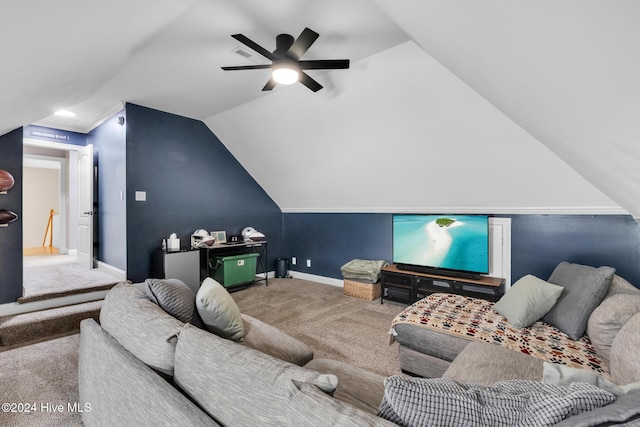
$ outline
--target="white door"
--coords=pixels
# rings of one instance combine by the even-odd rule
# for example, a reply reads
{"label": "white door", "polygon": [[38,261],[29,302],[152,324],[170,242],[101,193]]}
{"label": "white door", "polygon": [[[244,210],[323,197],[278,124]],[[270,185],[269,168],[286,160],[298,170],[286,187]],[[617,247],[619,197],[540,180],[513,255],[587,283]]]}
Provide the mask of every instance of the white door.
{"label": "white door", "polygon": [[93,146],[91,144],[81,148],[78,152],[78,247],[78,263],[83,266],[90,269],[94,268],[93,251],[93,215],[95,214],[93,210],[93,180],[94,176],[93,159]]}

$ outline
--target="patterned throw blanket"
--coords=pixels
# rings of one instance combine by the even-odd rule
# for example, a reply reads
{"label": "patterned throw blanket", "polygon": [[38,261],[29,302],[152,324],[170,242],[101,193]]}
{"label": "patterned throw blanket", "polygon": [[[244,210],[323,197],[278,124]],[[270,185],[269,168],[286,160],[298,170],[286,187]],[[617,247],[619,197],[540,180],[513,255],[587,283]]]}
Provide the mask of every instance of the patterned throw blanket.
{"label": "patterned throw blanket", "polygon": [[568,417],[592,410],[606,405],[616,400],[613,394],[589,384],[573,383],[565,387],[531,381],[517,380],[499,382],[491,386],[458,383],[448,379],[407,379],[396,375],[385,379],[385,391],[378,415],[403,427],[424,427],[457,426],[479,427],[488,426],[521,426],[540,427],[553,425]]}
{"label": "patterned throw blanket", "polygon": [[518,329],[513,326],[502,316],[492,309],[493,303],[485,300],[451,294],[435,293],[415,303],[396,316],[392,323],[392,327],[398,324],[409,324],[423,327],[471,340],[500,345],[549,362],[566,365],[574,368],[589,369],[609,378],[609,368],[597,354],[588,337],[584,335],[579,341],[574,341],[554,326],[538,321],[529,327]]}

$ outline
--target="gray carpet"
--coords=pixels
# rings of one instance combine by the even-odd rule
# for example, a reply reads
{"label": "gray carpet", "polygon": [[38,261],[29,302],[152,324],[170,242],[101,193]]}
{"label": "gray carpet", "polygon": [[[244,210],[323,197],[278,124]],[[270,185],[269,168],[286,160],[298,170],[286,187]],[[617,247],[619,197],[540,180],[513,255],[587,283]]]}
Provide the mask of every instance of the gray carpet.
{"label": "gray carpet", "polygon": [[79,325],[82,320],[90,317],[98,320],[102,304],[102,300],[90,302],[21,314],[0,317],[0,352],[11,346],[26,345],[30,343],[59,335],[79,332]]}
{"label": "gray carpet", "polygon": [[[80,415],[68,406],[78,402],[77,373],[79,334],[65,337],[11,350],[0,352],[0,388],[3,402],[36,405],[30,413],[5,412],[5,406],[0,413],[0,426],[82,426]],[[53,411],[53,408],[62,404],[63,411]]]}
{"label": "gray carpet", "polygon": [[263,284],[255,285],[245,290],[233,292],[232,296],[242,312],[257,318],[284,331],[305,343],[314,349],[314,358],[328,358],[348,362],[367,370],[384,375],[400,375],[397,345],[389,345],[389,331],[392,319],[407,306],[387,301],[381,305],[379,299],[375,301],[367,301],[344,295],[343,288],[297,279],[275,279],[269,281],[268,288]]}
{"label": "gray carpet", "polygon": [[18,302],[22,303],[92,291],[108,289],[117,283],[118,279],[111,275],[97,269],[88,269],[76,263],[67,263],[38,266],[25,266],[23,274],[23,296],[18,298]]}

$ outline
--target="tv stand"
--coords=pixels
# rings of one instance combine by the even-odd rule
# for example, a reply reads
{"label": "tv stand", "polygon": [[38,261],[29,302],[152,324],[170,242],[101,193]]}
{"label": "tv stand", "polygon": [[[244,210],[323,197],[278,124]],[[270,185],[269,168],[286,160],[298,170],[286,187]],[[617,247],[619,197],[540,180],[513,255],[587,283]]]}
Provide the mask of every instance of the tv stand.
{"label": "tv stand", "polygon": [[444,275],[440,270],[437,274],[405,269],[406,266],[389,265],[381,269],[381,305],[385,299],[410,304],[423,298],[432,293],[451,293],[497,301],[504,293],[505,279],[486,276],[471,277]]}
{"label": "tv stand", "polygon": [[410,265],[402,264],[395,264],[398,270],[423,273],[431,275],[440,276],[445,276],[457,278],[475,279],[476,281],[482,277],[480,274],[476,273],[458,271],[442,269],[438,268],[426,267]]}

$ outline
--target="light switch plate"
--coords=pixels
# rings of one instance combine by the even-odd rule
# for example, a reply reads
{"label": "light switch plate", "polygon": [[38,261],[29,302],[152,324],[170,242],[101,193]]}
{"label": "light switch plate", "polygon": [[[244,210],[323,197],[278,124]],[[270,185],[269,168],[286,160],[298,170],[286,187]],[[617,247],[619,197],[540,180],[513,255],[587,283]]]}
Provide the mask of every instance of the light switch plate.
{"label": "light switch plate", "polygon": [[144,191],[136,191],[135,194],[135,201],[146,201],[146,192]]}

